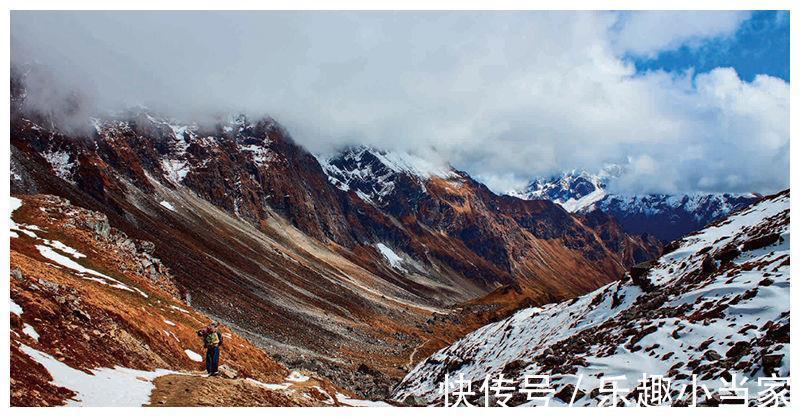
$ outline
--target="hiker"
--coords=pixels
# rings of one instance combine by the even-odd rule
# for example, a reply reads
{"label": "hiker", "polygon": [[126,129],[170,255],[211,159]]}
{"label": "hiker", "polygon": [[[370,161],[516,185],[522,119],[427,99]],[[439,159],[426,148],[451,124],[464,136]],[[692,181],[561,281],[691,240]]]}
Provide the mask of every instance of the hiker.
{"label": "hiker", "polygon": [[206,350],[205,361],[206,371],[210,376],[214,376],[218,375],[219,360],[220,348],[223,343],[223,337],[219,330],[219,322],[213,322],[204,329],[198,330],[197,334],[203,339],[204,346]]}

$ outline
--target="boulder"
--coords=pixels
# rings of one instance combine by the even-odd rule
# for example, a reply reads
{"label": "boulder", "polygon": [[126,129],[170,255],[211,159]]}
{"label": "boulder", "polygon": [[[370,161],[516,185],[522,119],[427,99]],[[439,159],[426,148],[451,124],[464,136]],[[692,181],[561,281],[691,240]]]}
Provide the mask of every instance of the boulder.
{"label": "boulder", "polygon": [[140,252],[148,254],[153,254],[155,250],[155,245],[153,242],[144,240],[136,240],[135,242],[137,247]]}
{"label": "boulder", "polygon": [[784,356],[783,354],[769,354],[762,356],[761,361],[764,371],[765,375],[771,375],[775,372],[776,368],[780,367],[782,361]]}
{"label": "boulder", "polygon": [[721,359],[721,355],[717,352],[713,350],[707,350],[703,355],[704,358],[710,361],[716,361],[720,359]]}
{"label": "boulder", "polygon": [[22,281],[24,278],[24,276],[20,268],[16,267],[11,270],[11,276],[16,279]]}
{"label": "boulder", "polygon": [[573,393],[575,397],[575,401],[578,401],[586,395],[583,391],[579,390],[575,391],[575,387],[571,384],[568,384],[553,396],[556,398],[567,404],[571,404]]}
{"label": "boulder", "polygon": [[708,274],[713,272],[716,271],[717,267],[716,262],[712,257],[706,254],[706,255],[703,259],[701,267],[703,273]]}
{"label": "boulder", "polygon": [[780,239],[780,235],[776,233],[771,233],[773,234],[769,234],[751,239],[743,243],[742,248],[745,251],[750,251],[768,246],[777,243]]}
{"label": "boulder", "polygon": [[100,216],[91,217],[86,219],[85,222],[89,229],[93,231],[97,235],[105,239],[109,238],[111,230],[111,227],[107,217],[104,215],[98,215]]}
{"label": "boulder", "polygon": [[743,341],[739,341],[734,344],[726,353],[727,358],[738,358],[743,356],[750,351],[750,343]]}
{"label": "boulder", "polygon": [[721,264],[725,264],[731,261],[739,256],[742,253],[736,248],[730,247],[732,248],[726,248],[721,250],[714,255],[714,259],[718,260]]}
{"label": "boulder", "polygon": [[647,276],[649,272],[653,267],[656,263],[653,261],[647,261],[638,264],[632,267],[630,271],[630,275],[633,283],[641,288],[643,291],[648,292],[653,290],[654,288],[653,284],[650,282]]}
{"label": "boulder", "polygon": [[789,323],[785,323],[783,324],[774,324],[769,327],[766,334],[767,339],[775,343],[789,343],[790,338]]}

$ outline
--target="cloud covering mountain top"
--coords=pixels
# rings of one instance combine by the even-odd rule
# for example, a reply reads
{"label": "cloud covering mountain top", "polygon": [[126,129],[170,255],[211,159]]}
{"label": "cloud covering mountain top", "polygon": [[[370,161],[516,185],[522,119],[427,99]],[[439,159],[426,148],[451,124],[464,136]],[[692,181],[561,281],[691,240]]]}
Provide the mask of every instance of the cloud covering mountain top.
{"label": "cloud covering mountain top", "polygon": [[298,142],[315,152],[327,152],[344,145],[361,144],[443,158],[502,192],[520,186],[531,178],[577,167],[595,172],[608,162],[626,166],[625,175],[613,185],[628,192],[770,192],[789,186],[788,82],[764,74],[743,82],[732,68],[718,68],[705,73],[638,72],[627,56],[645,56],[714,38],[732,36],[749,14],[737,12],[641,12],[637,13],[583,12],[11,12],[12,63],[35,63],[49,71],[31,79],[30,104],[56,111],[77,90],[86,114],[139,104],[180,118],[203,119],[222,112],[244,111],[252,115],[270,114],[286,126]]}

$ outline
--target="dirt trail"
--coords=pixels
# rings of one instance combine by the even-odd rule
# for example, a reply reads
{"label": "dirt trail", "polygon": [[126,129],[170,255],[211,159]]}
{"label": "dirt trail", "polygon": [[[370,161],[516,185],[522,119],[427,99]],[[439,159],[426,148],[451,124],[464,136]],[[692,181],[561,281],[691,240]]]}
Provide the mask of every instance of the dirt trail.
{"label": "dirt trail", "polygon": [[407,364],[406,367],[409,371],[413,369],[415,364],[414,359],[415,356],[419,349],[423,347],[425,345],[431,340],[429,339],[425,339],[422,343],[415,347],[413,351],[411,353]]}
{"label": "dirt trail", "polygon": [[154,380],[155,387],[151,394],[148,406],[165,407],[220,406],[248,407],[261,406],[327,406],[338,405],[334,395],[332,396],[314,380],[293,383],[277,384],[263,384],[247,379],[229,379],[221,377],[208,377],[201,373],[195,374],[175,374],[159,377]]}

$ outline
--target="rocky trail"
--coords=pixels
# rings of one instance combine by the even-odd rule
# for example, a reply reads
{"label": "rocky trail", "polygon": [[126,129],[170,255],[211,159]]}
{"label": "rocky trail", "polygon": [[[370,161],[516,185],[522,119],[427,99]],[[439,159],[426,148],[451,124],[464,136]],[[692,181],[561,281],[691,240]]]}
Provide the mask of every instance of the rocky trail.
{"label": "rocky trail", "polygon": [[416,363],[415,360],[415,356],[419,350],[421,348],[425,346],[429,341],[429,339],[425,339],[422,343],[415,347],[414,349],[409,356],[409,360],[406,366],[407,366],[408,369],[413,369]]}
{"label": "rocky trail", "polygon": [[201,372],[185,374],[171,374],[158,377],[153,380],[154,388],[150,395],[149,403],[145,406],[158,407],[230,406],[254,407],[259,406],[340,406],[347,405],[338,399],[345,398],[330,385],[318,379],[305,377],[295,373],[282,384],[267,384],[253,379],[227,376],[209,376]]}

